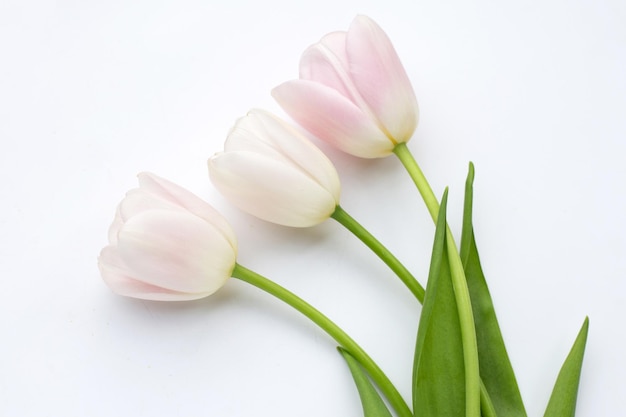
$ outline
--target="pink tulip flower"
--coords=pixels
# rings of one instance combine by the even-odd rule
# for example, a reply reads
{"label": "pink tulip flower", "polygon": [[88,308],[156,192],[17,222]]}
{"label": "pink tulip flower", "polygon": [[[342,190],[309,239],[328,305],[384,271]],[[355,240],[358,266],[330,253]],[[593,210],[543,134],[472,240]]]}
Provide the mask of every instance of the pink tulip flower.
{"label": "pink tulip flower", "polygon": [[375,158],[390,155],[397,144],[409,141],[416,128],[418,119],[418,107],[411,84],[396,52],[385,32],[370,17],[356,16],[347,32],[333,32],[323,37],[321,41],[309,47],[304,53],[300,62],[300,79],[286,82],[273,89],[272,95],[292,118],[314,135],[347,153],[364,158]]}
{"label": "pink tulip flower", "polygon": [[109,230],[109,245],[102,250],[98,260],[99,269],[104,280],[113,291],[121,295],[148,300],[173,301],[198,299],[208,296],[225,284],[235,266],[237,250],[237,242],[233,232],[226,220],[207,203],[188,191],[166,180],[149,173],[142,173],[138,175],[139,187],[128,192],[118,207],[115,219]]}
{"label": "pink tulip flower", "polygon": [[226,140],[223,152],[215,154],[208,162],[210,178],[217,189],[233,204],[248,213],[267,221],[291,227],[308,227],[318,224],[330,217],[338,204],[340,193],[340,184],[337,172],[328,158],[314,145],[293,127],[269,113],[261,110],[253,110],[237,121]]}

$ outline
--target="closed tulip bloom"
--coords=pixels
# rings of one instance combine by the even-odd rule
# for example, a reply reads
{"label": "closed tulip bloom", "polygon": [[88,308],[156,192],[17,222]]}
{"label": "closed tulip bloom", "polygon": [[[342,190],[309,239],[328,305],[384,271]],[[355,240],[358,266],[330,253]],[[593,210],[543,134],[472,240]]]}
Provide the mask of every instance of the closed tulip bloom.
{"label": "closed tulip bloom", "polygon": [[331,162],[321,151],[299,132],[290,125],[269,113],[261,110],[252,110],[244,117],[238,120],[226,139],[223,152],[216,154],[208,160],[209,174],[214,185],[229,201],[239,208],[261,219],[286,226],[299,227],[309,227],[322,222],[331,216],[339,202],[340,192],[340,184],[337,172]]}
{"label": "closed tulip bloom", "polygon": [[235,267],[237,248],[235,235],[226,220],[208,204],[188,191],[166,180],[149,173],[142,173],[138,175],[139,187],[128,192],[118,207],[115,219],[109,230],[109,245],[102,250],[97,262],[103,279],[113,291],[121,295],[142,299],[170,301],[199,299],[208,296],[224,285]]}
{"label": "closed tulip bloom", "polygon": [[416,128],[418,119],[418,109],[415,95],[407,75],[393,46],[385,33],[376,23],[366,16],[356,16],[347,32],[333,32],[323,37],[321,41],[309,47],[304,53],[300,62],[300,79],[286,82],[273,89],[272,95],[292,118],[316,136],[347,153],[366,158],[375,158],[390,155],[397,144],[407,142],[412,136]]}

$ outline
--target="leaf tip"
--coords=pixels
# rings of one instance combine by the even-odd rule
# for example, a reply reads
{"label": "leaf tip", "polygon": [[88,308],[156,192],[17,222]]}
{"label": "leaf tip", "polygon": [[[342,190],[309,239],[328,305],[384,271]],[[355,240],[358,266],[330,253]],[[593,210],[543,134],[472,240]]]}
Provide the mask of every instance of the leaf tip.
{"label": "leaf tip", "polygon": [[471,186],[473,184],[475,173],[475,168],[473,162],[470,161],[469,163],[467,179],[466,180],[466,184],[467,186]]}
{"label": "leaf tip", "polygon": [[586,339],[587,337],[589,326],[589,318],[590,317],[586,316],[581,327],[581,329],[579,333],[582,336]]}
{"label": "leaf tip", "polygon": [[441,200],[441,206],[445,206],[447,202],[447,200],[449,188],[450,187],[446,186],[442,197]]}

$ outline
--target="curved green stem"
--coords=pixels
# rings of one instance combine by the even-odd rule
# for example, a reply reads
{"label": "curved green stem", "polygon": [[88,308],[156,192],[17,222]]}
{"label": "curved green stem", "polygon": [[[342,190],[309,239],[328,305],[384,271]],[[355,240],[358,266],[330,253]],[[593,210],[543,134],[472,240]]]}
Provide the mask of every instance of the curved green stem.
{"label": "curved green stem", "polygon": [[353,356],[357,359],[389,401],[400,417],[414,417],[403,398],[385,374],[361,347],[337,325],[319,311],[296,295],[279,285],[255,272],[236,263],[232,276],[253,285],[283,301],[310,319],[322,329]]}
{"label": "curved green stem", "polygon": [[[469,292],[462,263],[450,228],[446,224],[446,232],[450,238],[446,240],[453,285],[459,316],[464,356],[466,388],[466,417],[480,417],[480,381],[476,334]],[[436,223],[439,210],[439,203],[423,173],[405,143],[400,143],[394,148],[394,152],[409,174],[419,191],[434,222]]]}
{"label": "curved green stem", "polygon": [[420,303],[423,303],[424,295],[424,289],[417,280],[399,260],[381,243],[366,229],[345,211],[342,207],[338,205],[331,217],[341,224],[358,238],[376,254],[402,281],[414,295]]}

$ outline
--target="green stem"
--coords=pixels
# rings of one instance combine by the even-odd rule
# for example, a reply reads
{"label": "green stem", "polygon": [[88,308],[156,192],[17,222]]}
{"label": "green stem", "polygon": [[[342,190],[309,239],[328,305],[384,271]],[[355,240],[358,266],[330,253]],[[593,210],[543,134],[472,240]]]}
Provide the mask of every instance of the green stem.
{"label": "green stem", "polygon": [[345,211],[342,207],[338,205],[331,217],[341,224],[358,238],[376,254],[402,281],[414,295],[420,303],[423,303],[424,295],[424,289],[417,280],[399,260],[380,242],[366,229]]}
{"label": "green stem", "polygon": [[337,325],[319,311],[298,296],[281,286],[255,272],[236,263],[232,276],[248,283],[276,297],[291,306],[314,322],[354,357],[366,370],[372,379],[384,394],[397,413],[401,417],[414,417],[405,401],[386,375],[361,347]]}
{"label": "green stem", "polygon": [[[464,355],[466,390],[466,417],[480,417],[480,381],[476,334],[469,292],[462,263],[452,234],[448,225],[446,225],[446,232],[450,238],[446,240],[455,297],[459,316]],[[409,174],[419,191],[434,222],[436,223],[439,210],[439,203],[423,173],[405,143],[400,143],[394,148],[394,152]]]}

